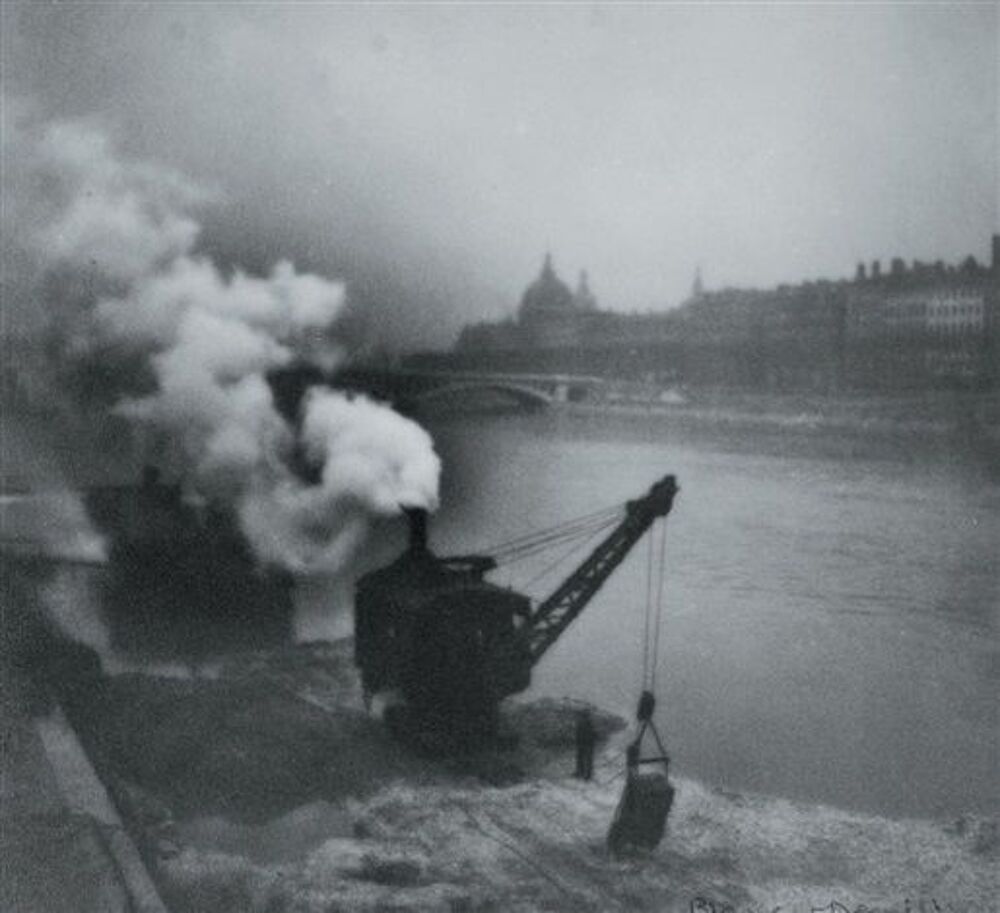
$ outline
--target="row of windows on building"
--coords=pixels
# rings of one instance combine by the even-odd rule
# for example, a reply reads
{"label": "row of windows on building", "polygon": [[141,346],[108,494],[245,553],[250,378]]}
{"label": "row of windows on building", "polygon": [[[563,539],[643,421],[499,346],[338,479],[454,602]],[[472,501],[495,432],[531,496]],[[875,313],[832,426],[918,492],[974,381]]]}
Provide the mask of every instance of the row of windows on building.
{"label": "row of windows on building", "polygon": [[947,297],[918,300],[887,300],[881,307],[868,305],[852,308],[852,324],[859,328],[866,327],[872,328],[882,324],[893,329],[902,324],[917,330],[921,328],[931,330],[947,326],[967,330],[977,330],[983,328],[986,311],[984,296],[975,294],[956,294]]}
{"label": "row of windows on building", "polygon": [[950,339],[961,338],[970,340],[977,340],[983,337],[983,325],[965,322],[927,324],[922,325],[912,322],[900,321],[895,323],[886,323],[875,329],[870,328],[863,334],[859,334],[859,337],[877,338],[881,337],[931,339]]}

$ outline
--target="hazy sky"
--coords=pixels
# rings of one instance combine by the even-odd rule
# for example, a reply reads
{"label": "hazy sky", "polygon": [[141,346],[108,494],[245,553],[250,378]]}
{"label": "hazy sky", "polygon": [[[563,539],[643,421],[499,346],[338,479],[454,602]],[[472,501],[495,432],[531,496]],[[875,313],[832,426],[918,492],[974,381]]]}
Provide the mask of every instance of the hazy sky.
{"label": "hazy sky", "polygon": [[663,308],[683,300],[699,263],[708,286],[753,285],[850,275],[858,259],[988,257],[990,235],[998,226],[998,15],[996,4],[882,5],[581,5],[65,4],[4,4],[4,80],[7,94],[30,105],[38,118],[87,116],[107,128],[127,155],[161,161],[216,189],[215,201],[199,212],[205,248],[260,270],[284,256],[311,270],[346,279],[395,341],[450,342],[463,320],[509,314],[550,248],[558,271],[571,282],[584,266],[602,306],[625,310]]}

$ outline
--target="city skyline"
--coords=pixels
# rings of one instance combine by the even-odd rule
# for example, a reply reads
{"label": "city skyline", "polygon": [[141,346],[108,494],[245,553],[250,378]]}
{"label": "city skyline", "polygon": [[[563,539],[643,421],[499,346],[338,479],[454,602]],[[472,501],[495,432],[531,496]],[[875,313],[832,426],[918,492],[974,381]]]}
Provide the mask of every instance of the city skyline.
{"label": "city skyline", "polygon": [[596,5],[378,6],[117,6],[82,4],[69,7],[4,6],[5,136],[22,122],[84,121],[101,129],[125,159],[162,164],[210,191],[199,210],[200,248],[221,263],[263,273],[280,259],[342,281],[389,343],[447,344],[463,324],[506,314],[549,249],[564,277],[587,268],[602,307],[621,311],[666,309],[685,300],[699,265],[707,287],[770,287],[786,282],[850,277],[858,260],[989,260],[988,238],[997,230],[997,11],[995,5],[623,6]]}
{"label": "city skyline", "polygon": [[[722,292],[755,291],[767,291],[813,284],[845,284],[867,279],[888,278],[924,272],[924,278],[933,278],[934,274],[949,275],[960,273],[965,265],[971,261],[977,270],[988,270],[996,255],[991,250],[991,238],[977,246],[986,251],[985,257],[971,252],[949,261],[939,256],[932,259],[908,258],[895,255],[883,258],[859,259],[839,275],[821,276],[783,276],[768,285],[714,285],[711,280],[711,267],[699,261],[692,270],[687,293],[665,307],[654,307],[644,310],[624,308],[608,309],[620,313],[655,313],[675,310],[699,296]],[[603,310],[603,301],[589,288],[594,278],[585,263],[578,268],[561,268],[556,255],[552,250],[546,250],[538,259],[539,267],[532,276],[537,277],[549,265],[558,279],[574,289],[584,276],[588,286],[587,291],[596,299],[597,307]],[[507,314],[499,314],[498,318],[515,316],[525,284],[531,279],[523,279],[519,293],[510,301]],[[992,246],[995,251],[996,241],[992,239]]]}

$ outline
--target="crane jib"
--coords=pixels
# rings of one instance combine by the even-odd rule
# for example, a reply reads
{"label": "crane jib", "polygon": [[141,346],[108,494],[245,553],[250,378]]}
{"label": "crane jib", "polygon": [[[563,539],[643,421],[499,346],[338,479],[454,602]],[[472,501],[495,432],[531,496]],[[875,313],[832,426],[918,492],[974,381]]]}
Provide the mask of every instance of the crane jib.
{"label": "crane jib", "polygon": [[551,595],[540,604],[521,632],[534,665],[580,613],[636,543],[646,532],[655,520],[668,514],[678,489],[675,476],[668,475],[654,485],[644,497],[628,502],[624,519],[593,551],[574,573]]}

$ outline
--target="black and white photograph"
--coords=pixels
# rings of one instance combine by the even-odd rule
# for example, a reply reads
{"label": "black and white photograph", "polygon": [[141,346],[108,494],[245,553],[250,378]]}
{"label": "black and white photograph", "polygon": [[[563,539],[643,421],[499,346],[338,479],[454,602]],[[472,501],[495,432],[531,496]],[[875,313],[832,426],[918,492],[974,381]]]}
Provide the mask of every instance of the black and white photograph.
{"label": "black and white photograph", "polygon": [[997,2],[436,2],[0,0],[0,913],[997,913],[1000,877],[1000,7]]}

